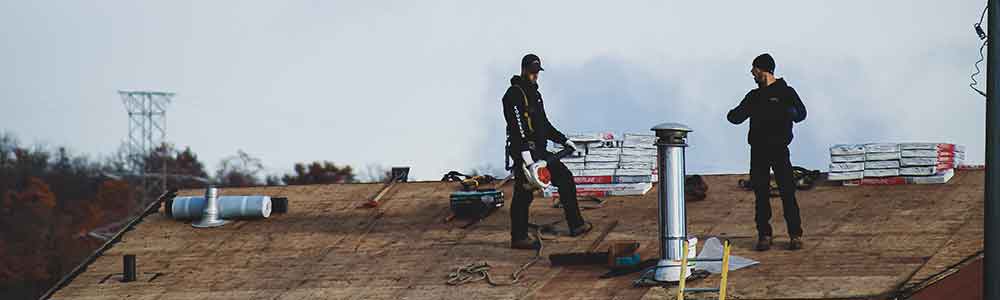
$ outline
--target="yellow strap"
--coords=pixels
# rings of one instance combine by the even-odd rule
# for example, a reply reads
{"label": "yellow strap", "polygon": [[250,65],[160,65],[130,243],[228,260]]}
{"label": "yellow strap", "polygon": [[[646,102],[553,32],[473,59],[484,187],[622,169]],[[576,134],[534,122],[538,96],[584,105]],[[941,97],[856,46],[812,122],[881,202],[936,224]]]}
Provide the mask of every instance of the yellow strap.
{"label": "yellow strap", "polygon": [[689,242],[686,238],[681,245],[683,245],[681,262],[679,276],[679,282],[677,300],[684,300],[684,292],[687,274],[686,273],[687,270]]}
{"label": "yellow strap", "polygon": [[533,133],[534,131],[530,116],[528,112],[529,102],[525,91],[518,85],[512,85],[515,87],[519,89],[522,93],[522,95],[524,100],[525,108],[523,112],[522,112],[527,123],[528,129]]}
{"label": "yellow strap", "polygon": [[727,289],[727,284],[729,267],[729,263],[731,248],[730,240],[726,240],[724,248],[723,260],[722,265],[722,274],[720,286],[719,299],[724,300],[726,299]]}

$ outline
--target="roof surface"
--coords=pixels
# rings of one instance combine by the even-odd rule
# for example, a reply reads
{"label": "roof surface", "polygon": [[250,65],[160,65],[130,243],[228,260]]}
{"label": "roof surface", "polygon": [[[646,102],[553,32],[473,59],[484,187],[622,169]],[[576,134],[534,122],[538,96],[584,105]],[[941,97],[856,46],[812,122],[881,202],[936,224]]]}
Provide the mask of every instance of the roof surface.
{"label": "roof surface", "polygon": [[[552,267],[546,258],[524,272],[523,280],[513,286],[493,287],[481,281],[460,286],[445,285],[447,274],[460,265],[486,260],[493,266],[493,277],[503,282],[514,269],[531,259],[533,251],[508,249],[509,212],[506,206],[482,222],[462,230],[463,221],[442,222],[448,215],[448,193],[457,189],[458,183],[423,182],[397,185],[386,196],[378,209],[355,208],[380,190],[381,184],[345,184],[223,189],[222,195],[257,194],[289,197],[289,213],[263,220],[237,221],[216,229],[197,229],[159,214],[150,215],[51,298],[56,299],[493,299],[671,299],[669,289],[630,287],[635,275],[609,279],[597,279],[606,270],[602,267]],[[740,175],[707,176],[708,196],[704,201],[688,203],[688,231],[702,241],[709,236],[729,237],[734,243],[733,254],[759,260],[760,265],[730,273],[730,294],[739,299],[883,299],[907,287],[917,286],[983,249],[983,171],[960,171],[949,185],[870,186],[852,187],[821,186],[798,193],[805,231],[805,250],[791,251],[782,250],[787,241],[779,199],[773,199],[776,249],[766,252],[754,252],[753,195],[736,187]],[[643,196],[610,197],[604,208],[584,211],[585,217],[596,224],[595,231],[581,238],[560,237],[545,243],[545,254],[585,250],[613,220],[621,221],[601,245],[620,240],[639,240],[643,259],[657,256],[656,191]],[[532,222],[541,223],[562,219],[561,209],[552,208],[550,201],[537,196],[532,208]],[[121,271],[123,254],[136,254],[139,280],[128,284],[104,278]],[[688,283],[696,287],[717,286],[718,276]],[[202,191],[183,191],[191,196]],[[509,202],[510,185],[505,188]]]}

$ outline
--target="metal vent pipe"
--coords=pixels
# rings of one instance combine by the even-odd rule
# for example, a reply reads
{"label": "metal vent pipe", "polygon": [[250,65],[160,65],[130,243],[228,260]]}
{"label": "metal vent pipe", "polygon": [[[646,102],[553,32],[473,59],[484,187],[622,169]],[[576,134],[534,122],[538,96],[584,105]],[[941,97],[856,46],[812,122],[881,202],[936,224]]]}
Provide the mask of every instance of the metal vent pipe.
{"label": "metal vent pipe", "polygon": [[687,134],[693,131],[685,125],[676,123],[662,123],[650,129],[656,133],[657,161],[659,185],[658,190],[658,223],[660,247],[660,257],[659,268],[656,273],[656,279],[662,281],[675,281],[679,280],[680,261],[683,253],[684,241],[687,240],[684,184],[685,180],[685,151]]}
{"label": "metal vent pipe", "polygon": [[137,275],[136,263],[136,259],[135,255],[131,254],[123,255],[123,273],[122,282],[131,282],[136,281]]}
{"label": "metal vent pipe", "polygon": [[206,228],[222,226],[228,222],[220,218],[218,200],[218,189],[210,186],[206,190],[206,203],[204,212],[200,221],[191,224],[192,226],[198,228]]}

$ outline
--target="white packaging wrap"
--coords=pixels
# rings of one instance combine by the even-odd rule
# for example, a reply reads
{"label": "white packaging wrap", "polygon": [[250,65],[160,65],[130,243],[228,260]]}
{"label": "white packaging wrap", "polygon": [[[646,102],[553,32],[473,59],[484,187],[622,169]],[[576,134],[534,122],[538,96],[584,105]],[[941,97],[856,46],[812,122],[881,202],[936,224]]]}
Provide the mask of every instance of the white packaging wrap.
{"label": "white packaging wrap", "polygon": [[586,162],[585,165],[585,169],[616,169],[620,166],[618,162]]}
{"label": "white packaging wrap", "polygon": [[906,179],[908,184],[943,184],[948,182],[954,177],[955,171],[952,169],[950,169],[931,176],[919,177],[907,177]]}
{"label": "white packaging wrap", "polygon": [[622,146],[630,148],[647,148],[654,149],[657,147],[654,145],[656,138],[654,135],[627,133],[623,135]]}
{"label": "white packaging wrap", "polygon": [[939,150],[905,150],[901,152],[901,157],[906,158],[913,158],[917,157],[930,158],[935,158],[939,156]]}
{"label": "white packaging wrap", "polygon": [[902,158],[900,161],[900,165],[903,167],[909,167],[930,166],[936,166],[938,163],[938,158],[911,157],[909,158]]}
{"label": "white packaging wrap", "polygon": [[864,170],[873,169],[898,169],[900,166],[900,161],[896,160],[889,160],[885,161],[868,161],[864,163]]}
{"label": "white packaging wrap", "polygon": [[899,169],[867,169],[863,172],[865,177],[890,177],[899,176]]}
{"label": "white packaging wrap", "polygon": [[624,155],[620,157],[620,161],[623,162],[634,162],[655,163],[656,161],[656,156],[626,156]]}
{"label": "white packaging wrap", "polygon": [[620,156],[616,155],[610,155],[592,154],[594,155],[589,155],[585,156],[585,162],[619,162],[620,160]]}
{"label": "white packaging wrap", "polygon": [[937,150],[939,143],[900,143],[899,146],[900,150]]}
{"label": "white packaging wrap", "polygon": [[875,153],[883,153],[900,152],[899,144],[887,143],[872,143],[864,145],[865,150],[866,154]]}
{"label": "white packaging wrap", "polygon": [[656,157],[657,153],[655,148],[622,148],[622,156],[647,156]]}
{"label": "white packaging wrap", "polygon": [[887,152],[885,153],[870,153],[866,154],[866,161],[874,161],[895,160],[900,160],[900,152]]}
{"label": "white packaging wrap", "polygon": [[617,156],[621,154],[622,152],[622,148],[605,148],[601,147],[603,148],[596,148],[590,149],[587,151],[587,155],[604,155]]}
{"label": "white packaging wrap", "polygon": [[641,169],[650,170],[654,168],[656,164],[649,162],[621,162],[619,168],[626,169]]}
{"label": "white packaging wrap", "polygon": [[860,179],[864,178],[864,174],[863,170],[858,172],[834,172],[828,173],[828,180],[833,181],[838,181],[853,180]]}
{"label": "white packaging wrap", "polygon": [[865,167],[865,163],[834,163],[830,165],[830,172],[855,172],[864,171]]}
{"label": "white packaging wrap", "polygon": [[855,155],[839,155],[831,156],[831,162],[836,163],[859,162],[863,162],[867,159],[865,154],[857,154]]}
{"label": "white packaging wrap", "polygon": [[579,174],[575,174],[575,175],[582,176],[615,176],[615,171],[617,170],[612,168],[610,169],[585,169],[580,171]]}
{"label": "white packaging wrap", "polygon": [[929,167],[907,167],[901,168],[899,172],[901,176],[929,176],[937,174],[937,169],[934,165]]}
{"label": "white packaging wrap", "polygon": [[830,154],[835,156],[846,155],[862,155],[866,153],[864,145],[848,144],[842,144],[840,145],[835,145],[830,148]]}
{"label": "white packaging wrap", "polygon": [[615,174],[618,176],[652,176],[654,172],[650,169],[617,169]]}

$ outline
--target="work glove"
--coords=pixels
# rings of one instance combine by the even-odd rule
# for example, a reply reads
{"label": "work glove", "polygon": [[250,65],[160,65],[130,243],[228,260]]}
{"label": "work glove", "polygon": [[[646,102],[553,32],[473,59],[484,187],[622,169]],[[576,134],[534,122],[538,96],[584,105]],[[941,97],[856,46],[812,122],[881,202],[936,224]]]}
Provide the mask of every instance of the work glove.
{"label": "work glove", "polygon": [[534,161],[530,152],[531,151],[522,151],[521,153],[523,161],[524,161],[524,165],[527,166],[534,164]]}
{"label": "work glove", "polygon": [[563,146],[567,148],[571,148],[574,152],[578,150],[577,146],[570,140],[566,140],[564,144],[563,142]]}

